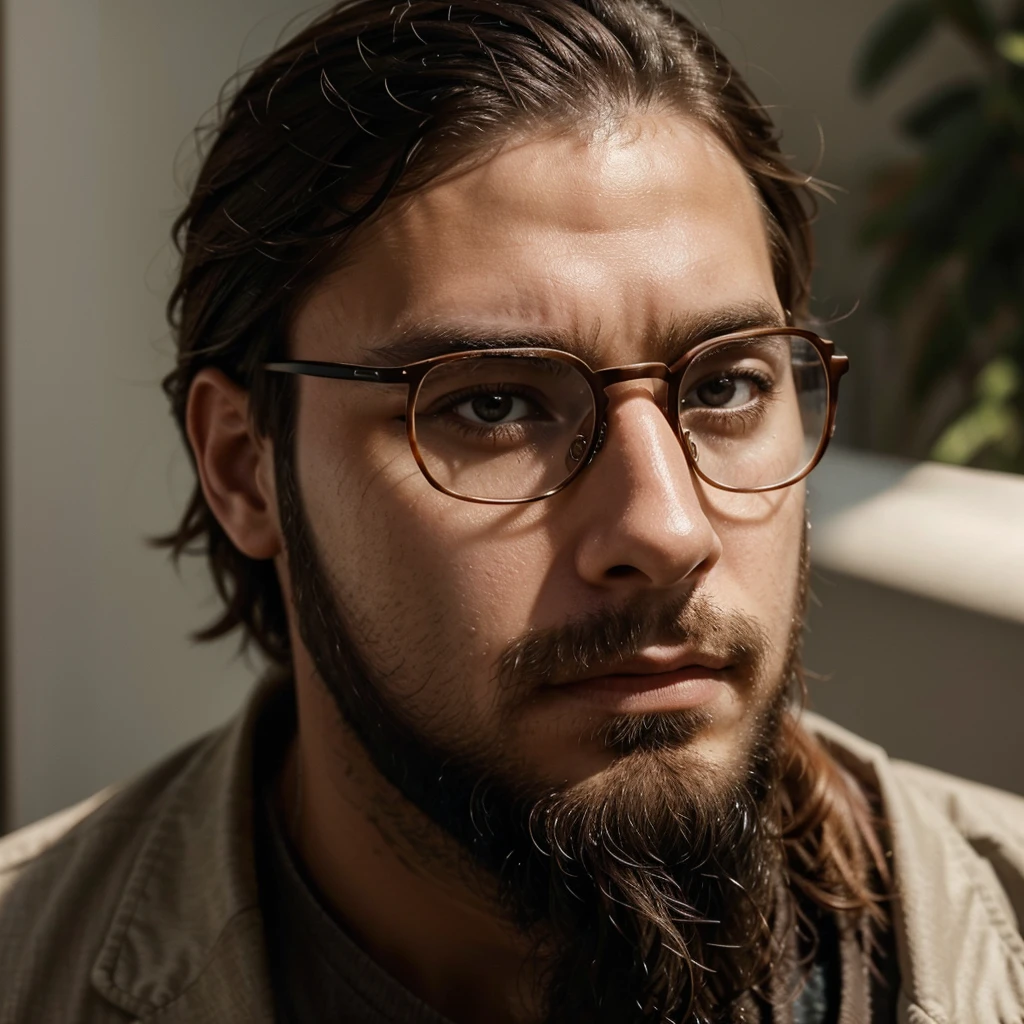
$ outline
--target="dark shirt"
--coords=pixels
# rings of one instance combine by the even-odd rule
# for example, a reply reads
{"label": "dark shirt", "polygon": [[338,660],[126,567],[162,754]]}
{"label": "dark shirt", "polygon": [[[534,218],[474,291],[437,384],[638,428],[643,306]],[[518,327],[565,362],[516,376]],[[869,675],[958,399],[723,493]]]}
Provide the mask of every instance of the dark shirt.
{"label": "dark shirt", "polygon": [[272,800],[264,800],[264,834],[267,842],[258,861],[271,982],[275,997],[277,1022],[287,1024],[452,1024],[424,1003],[386,972],[360,948],[324,906],[313,884],[290,850]]}

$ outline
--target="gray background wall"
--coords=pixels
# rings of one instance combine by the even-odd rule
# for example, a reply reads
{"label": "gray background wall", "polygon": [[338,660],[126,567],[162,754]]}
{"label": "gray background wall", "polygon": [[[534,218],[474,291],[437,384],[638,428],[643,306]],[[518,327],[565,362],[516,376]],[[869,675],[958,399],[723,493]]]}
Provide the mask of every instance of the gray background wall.
{"label": "gray background wall", "polygon": [[[183,196],[174,176],[186,182],[194,163],[190,132],[238,66],[268,49],[289,19],[311,6],[282,0],[8,0],[4,9],[5,196],[6,486],[8,754],[13,824],[27,822],[127,775],[232,712],[249,686],[255,669],[233,658],[233,643],[195,648],[183,638],[214,609],[208,584],[198,566],[178,578],[142,537],[169,528],[188,491],[189,473],[157,383],[171,364],[163,311],[173,265],[167,231]],[[1014,735],[1007,733],[1007,709],[1019,717],[1021,631],[839,580],[817,586],[823,607],[815,613],[811,662],[834,677],[817,700],[869,735],[887,741],[899,752],[1024,789]],[[819,309],[827,314],[845,311],[857,299],[871,265],[848,253],[848,227],[862,205],[860,188],[866,168],[895,147],[890,114],[924,82],[953,73],[970,59],[951,42],[933,47],[887,97],[868,108],[850,99],[848,86],[853,47],[885,2],[840,3],[817,0],[721,0],[692,5],[778,114],[790,149],[806,166],[818,155],[819,123],[827,143],[818,174],[851,191],[823,213]],[[986,676],[997,690],[969,704],[948,668],[959,664],[979,678],[978,649],[994,651]],[[852,318],[841,327],[851,348],[874,330]],[[916,652],[947,681],[933,690]]]}

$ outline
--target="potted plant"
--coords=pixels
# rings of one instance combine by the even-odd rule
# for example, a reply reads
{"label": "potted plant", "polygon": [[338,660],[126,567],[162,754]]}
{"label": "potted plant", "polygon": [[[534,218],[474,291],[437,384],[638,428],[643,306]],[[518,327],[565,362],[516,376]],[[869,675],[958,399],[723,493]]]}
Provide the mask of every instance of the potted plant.
{"label": "potted plant", "polygon": [[[882,168],[871,185],[869,211],[860,233],[863,244],[881,251],[881,267],[872,297],[877,310],[906,345],[905,386],[892,420],[892,447],[906,454],[1024,473],[1024,0],[1015,0],[999,15],[982,0],[902,0],[874,26],[862,48],[856,68],[856,87],[866,97],[883,87],[934,32],[952,29],[977,56],[977,72],[940,86],[922,98],[903,116],[899,130],[911,146],[911,155]],[[925,430],[914,438],[914,424],[925,424]]]}

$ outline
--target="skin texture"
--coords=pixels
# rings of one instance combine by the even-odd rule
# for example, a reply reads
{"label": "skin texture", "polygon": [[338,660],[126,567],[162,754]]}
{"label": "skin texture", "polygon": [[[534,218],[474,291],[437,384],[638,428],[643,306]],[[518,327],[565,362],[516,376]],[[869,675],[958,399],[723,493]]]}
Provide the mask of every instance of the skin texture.
{"label": "skin texture", "polygon": [[[770,645],[759,685],[725,677],[706,706],[707,722],[678,754],[678,767],[702,786],[724,786],[745,770],[756,722],[780,690],[797,601],[805,493],[802,485],[760,495],[731,495],[705,486],[693,474],[659,403],[659,385],[641,380],[612,390],[607,439],[595,462],[565,491],[540,503],[503,508],[457,501],[431,488],[411,458],[403,423],[405,389],[300,377],[295,469],[305,513],[349,634],[390,700],[437,743],[479,754],[508,776],[532,784],[599,789],[615,754],[593,736],[607,709],[561,693],[511,702],[496,682],[496,660],[515,637],[635,603],[666,604],[696,598],[757,623]],[[687,345],[672,330],[696,316],[759,303],[784,316],[776,294],[762,210],[738,163],[707,131],[674,114],[646,113],[591,135],[534,136],[505,147],[488,161],[407,200],[363,231],[345,266],[320,283],[297,313],[289,343],[292,358],[373,364],[381,347],[423,326],[581,337],[595,367],[677,359]],[[378,776],[320,681],[292,621],[300,733],[281,782],[282,801],[290,806],[302,764],[296,845],[324,894],[371,955],[422,998],[456,1021],[531,1020],[537,998],[522,970],[527,943],[483,898],[455,852]],[[250,427],[245,394],[216,371],[205,370],[192,387],[188,425],[207,499],[235,544],[253,558],[274,558],[287,598],[291,591],[274,485],[273,447]],[[654,659],[670,653],[653,646],[643,654]]]}

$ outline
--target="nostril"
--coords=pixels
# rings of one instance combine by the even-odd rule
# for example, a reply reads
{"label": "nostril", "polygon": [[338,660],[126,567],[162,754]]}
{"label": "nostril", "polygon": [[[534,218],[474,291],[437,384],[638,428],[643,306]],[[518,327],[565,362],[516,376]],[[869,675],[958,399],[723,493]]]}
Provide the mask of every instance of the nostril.
{"label": "nostril", "polygon": [[626,578],[638,572],[635,567],[625,564],[620,564],[611,567],[606,570],[606,576],[613,579],[617,579]]}

